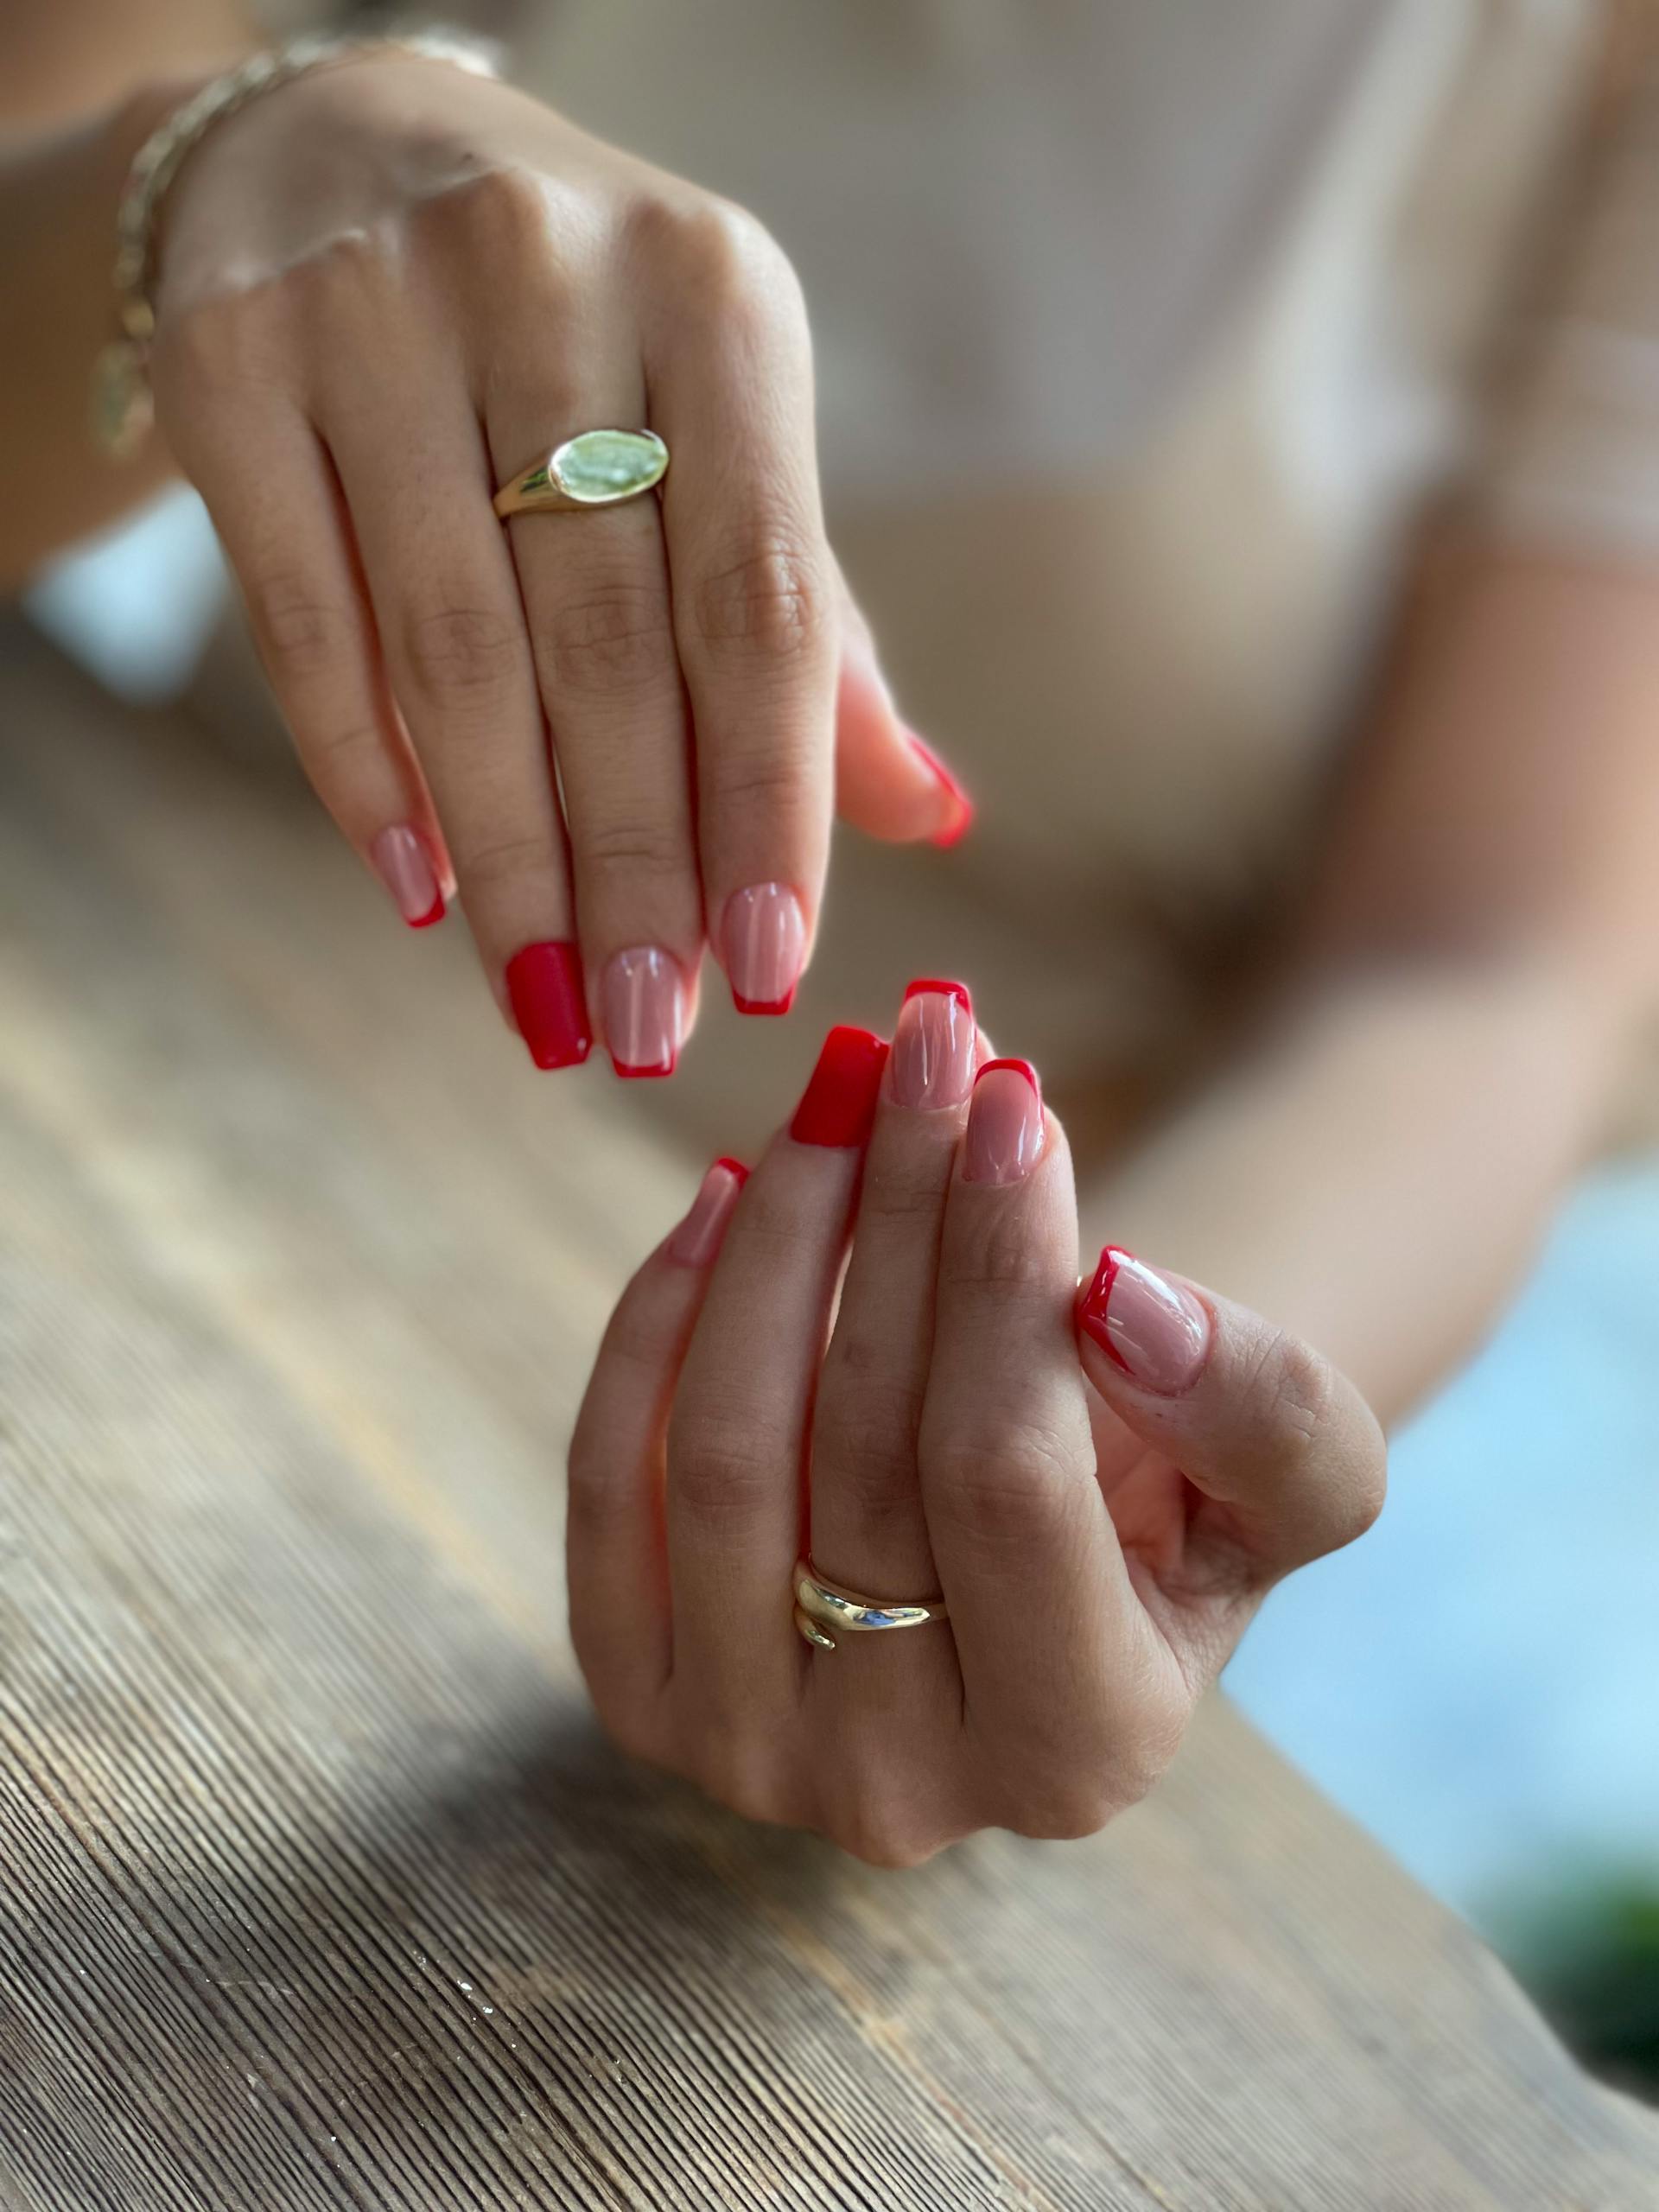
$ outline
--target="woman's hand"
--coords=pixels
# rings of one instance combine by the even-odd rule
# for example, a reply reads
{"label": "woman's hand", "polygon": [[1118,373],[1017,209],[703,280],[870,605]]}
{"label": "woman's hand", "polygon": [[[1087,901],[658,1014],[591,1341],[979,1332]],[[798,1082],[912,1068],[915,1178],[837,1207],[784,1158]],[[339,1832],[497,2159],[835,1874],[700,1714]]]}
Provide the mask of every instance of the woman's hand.
{"label": "woman's hand", "polygon": [[[415,926],[439,918],[457,881],[493,988],[543,1067],[586,1058],[592,1012],[621,1072],[668,1074],[691,1020],[705,932],[748,1011],[784,1012],[811,946],[836,791],[847,816],[880,836],[950,842],[969,818],[962,793],[897,719],[824,538],[815,464],[810,347],[799,289],[779,249],[741,211],[594,140],[517,91],[434,61],[391,54],[301,76],[214,127],[184,166],[164,206],[153,377],[161,429],[213,514],[308,773],[326,805]],[[652,427],[671,449],[663,494],[602,511],[495,518],[494,488],[581,429]]]}
{"label": "woman's hand", "polygon": [[[569,1562],[572,1636],[600,1713],[623,1746],[685,1775],[747,1815],[818,1829],[868,1860],[908,1865],[984,1825],[1050,1837],[1089,1834],[1142,1794],[1171,1758],[1190,1714],[1274,1579],[1367,1528],[1382,1500],[1385,1449],[1368,1408],[1325,1360],[1251,1313],[1112,1250],[1079,1296],[1073,1190],[1065,1142],[1024,1064],[986,1060],[964,990],[924,983],[906,998],[891,1054],[866,1032],[834,1031],[796,1116],[747,1181],[727,1162],[709,1170],[692,1210],[624,1293],[600,1354],[571,1449]],[[809,1648],[792,1624],[792,1565],[809,1548],[816,1571],[854,1592],[893,1601],[944,1597],[949,1622],[836,1637],[834,1652]]]}

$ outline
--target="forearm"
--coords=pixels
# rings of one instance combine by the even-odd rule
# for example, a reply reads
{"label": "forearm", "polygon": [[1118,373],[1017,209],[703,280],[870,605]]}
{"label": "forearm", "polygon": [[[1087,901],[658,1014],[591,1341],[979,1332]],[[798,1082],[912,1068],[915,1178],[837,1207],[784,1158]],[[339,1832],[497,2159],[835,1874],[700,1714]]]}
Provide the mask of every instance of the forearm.
{"label": "forearm", "polygon": [[1264,1021],[1208,1084],[1091,1194],[1089,1227],[1242,1297],[1316,1342],[1354,1376],[1385,1418],[1397,1417],[1475,1344],[1517,1277],[1564,1183],[1595,1142],[1633,1034],[1654,1002],[1659,910],[1652,855],[1659,844],[1659,578],[1637,566],[1598,568],[1489,546],[1476,548],[1403,660],[1335,821],[1311,905]]}
{"label": "forearm", "polygon": [[111,276],[117,203],[129,165],[148,136],[179,101],[246,47],[238,9],[199,3],[111,15],[103,8],[60,8],[59,41],[48,41],[33,10],[0,39],[0,592],[15,588],[47,555],[114,518],[165,480],[171,465],[157,438],[129,461],[111,461],[99,450],[92,432],[92,381],[98,353],[116,334]]}
{"label": "forearm", "polygon": [[1385,1421],[1399,1417],[1478,1343],[1523,1268],[1560,1191],[1595,1138],[1624,1034],[1615,1006],[1579,971],[1474,959],[1423,962],[1330,981],[1233,1062],[1088,1197],[1089,1224],[1098,1235],[1226,1290],[1313,1341],[1354,1378]]}

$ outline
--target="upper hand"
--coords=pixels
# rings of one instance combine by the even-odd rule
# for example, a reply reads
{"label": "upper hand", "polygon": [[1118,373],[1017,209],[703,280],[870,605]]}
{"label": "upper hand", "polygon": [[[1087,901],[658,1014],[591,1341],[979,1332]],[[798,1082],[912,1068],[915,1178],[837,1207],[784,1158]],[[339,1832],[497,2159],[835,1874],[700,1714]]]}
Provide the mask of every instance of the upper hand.
{"label": "upper hand", "polygon": [[[163,206],[152,378],[162,430],[207,503],[249,605],[257,637],[311,781],[352,843],[385,878],[408,921],[436,919],[458,882],[491,985],[543,1065],[582,1057],[591,1027],[634,1072],[666,1073],[691,1017],[705,931],[740,1000],[780,1011],[809,953],[823,881],[832,803],[879,836],[946,840],[966,823],[966,804],[898,721],[824,537],[815,461],[810,343],[799,287],[779,249],[740,210],[591,138],[518,91],[432,61],[388,55],[301,76],[214,126],[185,163]],[[582,428],[651,426],[671,450],[663,494],[597,512],[494,518],[494,488]]]}
{"label": "upper hand", "polygon": [[[837,1031],[799,1116],[743,1185],[726,1166],[711,1170],[694,1209],[625,1291],[599,1356],[571,1449],[569,1557],[572,1637],[601,1714],[622,1745],[683,1773],[750,1815],[818,1829],[868,1859],[907,1864],[986,1824],[1048,1837],[1090,1833],[1141,1794],[1173,1755],[1191,1713],[1275,1578],[1361,1533],[1381,1505],[1385,1452],[1358,1393],[1316,1352],[1231,1302],[1114,1252],[1078,1294],[1074,1194],[1065,1137],[1019,1063],[987,1065],[965,1001],[937,987],[906,1001],[885,1074],[878,1040]],[[791,1624],[793,1561],[807,1549],[822,1575],[877,1599],[944,1598],[948,1623],[840,1636],[834,1653],[807,1649]]]}

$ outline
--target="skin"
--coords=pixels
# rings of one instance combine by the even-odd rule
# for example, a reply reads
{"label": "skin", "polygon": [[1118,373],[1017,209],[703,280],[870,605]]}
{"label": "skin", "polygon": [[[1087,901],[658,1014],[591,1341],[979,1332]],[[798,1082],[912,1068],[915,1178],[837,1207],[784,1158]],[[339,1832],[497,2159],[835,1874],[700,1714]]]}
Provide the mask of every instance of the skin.
{"label": "skin", "polygon": [[[383,830],[412,827],[462,899],[491,986],[505,1010],[505,967],[524,944],[578,938],[594,1015],[613,955],[652,946],[676,964],[690,1014],[705,940],[720,954],[727,902],[751,885],[787,886],[812,936],[835,811],[899,840],[948,835],[962,808],[899,723],[824,537],[814,457],[810,349],[800,291],[781,252],[743,212],[588,137],[517,90],[410,55],[387,54],[296,79],[214,127],[184,165],[163,205],[150,370],[162,445],[203,495],[246,599],[255,635],[313,786],[365,859]],[[135,93],[108,119],[27,143],[0,176],[0,234],[24,291],[73,290],[79,321],[24,346],[0,409],[31,489],[8,553],[13,575],[47,550],[42,524],[83,529],[163,474],[159,454],[65,503],[59,487],[87,472],[80,394],[107,324],[111,224],[124,162],[195,77]],[[494,518],[490,493],[576,429],[652,423],[675,456],[661,493],[600,514]]]}
{"label": "skin", "polygon": [[[568,1552],[573,1638],[598,1709],[617,1740],[755,1818],[816,1829],[867,1861],[906,1866],[988,1824],[1046,1838],[1090,1834],[1151,1786],[1266,1590],[1286,1571],[1359,1535],[1382,1504],[1385,1448],[1360,1395],[1319,1355],[1243,1306],[1203,1293],[1212,1333],[1202,1373],[1179,1397],[1135,1383],[1073,1319],[1077,1274],[1077,1205],[1065,1135],[1046,1116],[1041,1149],[1016,1180],[978,1181],[963,1173],[969,1117],[985,1105],[982,1083],[919,1109],[895,1097],[890,1062],[867,1154],[776,1138],[741,1193],[716,1258],[690,1268],[663,1245],[625,1291],[600,1352],[571,1449]],[[841,1638],[833,1655],[807,1649],[790,1620],[791,1567],[807,1543],[799,1475],[810,1465],[810,1554],[818,1570],[854,1590],[884,1597],[945,1595],[949,1623]]]}

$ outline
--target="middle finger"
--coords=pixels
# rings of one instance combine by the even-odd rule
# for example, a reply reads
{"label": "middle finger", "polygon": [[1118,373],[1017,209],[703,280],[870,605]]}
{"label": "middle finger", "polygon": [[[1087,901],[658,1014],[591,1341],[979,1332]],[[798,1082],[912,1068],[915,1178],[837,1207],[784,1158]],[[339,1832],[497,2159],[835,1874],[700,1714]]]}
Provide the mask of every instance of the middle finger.
{"label": "middle finger", "polygon": [[[702,898],[696,859],[688,719],[673,635],[667,562],[658,499],[645,494],[607,510],[518,513],[507,524],[566,808],[583,965],[594,1007],[619,1076],[662,1077],[672,1073],[688,1025],[702,941]],[[569,388],[590,395],[549,416],[546,379],[530,365],[490,419],[491,447],[502,479],[582,429],[645,427],[645,397],[637,364],[615,363],[568,379]]]}

